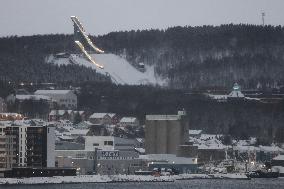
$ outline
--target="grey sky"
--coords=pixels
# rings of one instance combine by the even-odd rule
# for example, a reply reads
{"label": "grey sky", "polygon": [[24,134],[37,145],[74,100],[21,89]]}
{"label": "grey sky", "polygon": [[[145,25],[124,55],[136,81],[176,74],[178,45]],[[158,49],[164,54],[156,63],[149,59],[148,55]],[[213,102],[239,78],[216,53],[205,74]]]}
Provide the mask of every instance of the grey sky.
{"label": "grey sky", "polygon": [[284,25],[284,0],[0,0],[0,36],[15,35],[49,34],[52,33],[72,33],[73,29],[70,17],[72,14],[78,16],[88,33],[99,35],[114,31],[137,29],[160,28],[164,29],[170,26],[179,26],[189,25],[193,26],[200,25],[216,25],[232,23],[238,24],[238,23],[261,24],[261,12],[265,11],[266,15],[265,20],[266,24],[277,25]]}

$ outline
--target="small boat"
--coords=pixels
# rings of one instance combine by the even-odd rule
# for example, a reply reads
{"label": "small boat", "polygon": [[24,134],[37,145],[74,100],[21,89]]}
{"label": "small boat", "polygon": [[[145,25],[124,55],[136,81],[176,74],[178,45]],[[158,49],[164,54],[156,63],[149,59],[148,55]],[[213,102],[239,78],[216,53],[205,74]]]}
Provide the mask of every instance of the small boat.
{"label": "small boat", "polygon": [[279,172],[259,170],[255,170],[257,171],[253,171],[246,174],[249,178],[278,178],[279,176]]}

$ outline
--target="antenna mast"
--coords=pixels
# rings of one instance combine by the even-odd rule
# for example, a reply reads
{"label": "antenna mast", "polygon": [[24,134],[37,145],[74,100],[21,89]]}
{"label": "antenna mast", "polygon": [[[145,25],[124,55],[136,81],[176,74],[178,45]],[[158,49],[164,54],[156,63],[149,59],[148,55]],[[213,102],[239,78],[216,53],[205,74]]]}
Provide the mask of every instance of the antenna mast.
{"label": "antenna mast", "polygon": [[262,17],[262,26],[266,25],[265,24],[265,18],[264,20],[265,16],[265,12],[263,12],[261,13]]}

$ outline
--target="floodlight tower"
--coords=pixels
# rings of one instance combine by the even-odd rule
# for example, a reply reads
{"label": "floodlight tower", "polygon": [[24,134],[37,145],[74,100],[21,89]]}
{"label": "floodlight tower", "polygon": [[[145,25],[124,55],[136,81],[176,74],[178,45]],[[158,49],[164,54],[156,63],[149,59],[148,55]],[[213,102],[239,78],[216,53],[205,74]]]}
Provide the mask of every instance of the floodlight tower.
{"label": "floodlight tower", "polygon": [[264,27],[265,23],[265,18],[264,20],[265,16],[265,12],[263,12],[261,13],[262,17],[262,24]]}

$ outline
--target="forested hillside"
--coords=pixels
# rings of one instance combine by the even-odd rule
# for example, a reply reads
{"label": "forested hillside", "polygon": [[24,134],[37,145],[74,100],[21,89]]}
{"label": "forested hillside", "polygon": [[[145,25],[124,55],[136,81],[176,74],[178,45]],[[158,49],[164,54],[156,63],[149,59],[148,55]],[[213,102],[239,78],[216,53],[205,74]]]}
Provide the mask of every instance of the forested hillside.
{"label": "forested hillside", "polygon": [[99,38],[98,42],[106,49],[116,53],[126,55],[127,59],[134,64],[141,62],[148,64],[155,64],[157,73],[165,77],[170,77],[170,86],[178,88],[203,88],[216,86],[227,88],[231,87],[233,83],[237,81],[244,88],[256,88],[257,84],[263,87],[273,87],[284,84],[284,77],[282,73],[284,72],[284,27],[245,25],[223,25],[216,27],[211,26],[195,27],[176,27],[170,28],[164,31],[157,30],[141,31],[119,32],[114,32]]}
{"label": "forested hillside", "polygon": [[78,95],[79,109],[88,110],[92,112],[115,112],[121,115],[128,115],[138,116],[142,121],[146,114],[175,114],[178,109],[185,108],[188,112],[191,128],[199,128],[212,133],[219,133],[230,134],[236,137],[256,136],[275,141],[283,141],[284,132],[283,125],[283,101],[275,104],[271,103],[244,102],[240,103],[219,103],[200,96],[187,96],[189,89],[225,89],[229,91],[236,80],[243,89],[254,89],[258,86],[264,88],[273,88],[284,84],[284,27],[241,25],[225,25],[216,27],[211,26],[197,27],[178,27],[170,28],[164,31],[157,30],[141,31],[115,32],[102,36],[92,38],[96,44],[107,52],[123,56],[134,65],[143,62],[147,64],[155,65],[155,70],[157,74],[170,79],[170,89],[147,86],[122,86],[110,84],[108,78],[97,73],[93,70],[76,65],[60,66],[44,63],[48,55],[62,52],[79,53],[75,47],[72,35],[52,35],[21,37],[14,36],[0,39],[0,90],[0,96],[5,97],[13,91],[13,87],[7,82],[52,82],[67,86],[74,84],[82,89]]}
{"label": "forested hillside", "polygon": [[45,63],[45,60],[48,55],[61,52],[77,52],[73,45],[72,36],[62,35],[46,35],[44,36],[40,36],[18,37],[14,36],[6,38],[0,38],[0,79],[8,82],[8,81],[16,83],[27,82],[34,82],[32,83],[41,82],[66,83],[78,83],[86,81],[105,81],[110,79],[97,73],[93,70],[82,66],[74,65],[68,65],[58,66]]}
{"label": "forested hillside", "polygon": [[[282,73],[284,72],[284,28],[280,26],[270,26],[240,25],[221,25],[223,26],[181,27],[175,27],[164,30],[153,30],[113,32],[103,36],[92,37],[96,44],[107,52],[124,56],[129,61],[135,66],[140,62],[148,64],[155,65],[155,72],[160,75],[170,80],[170,87],[187,89],[198,88],[219,87],[229,89],[236,80],[241,85],[243,89],[261,86],[264,88],[275,87],[284,84],[284,77]],[[75,47],[72,35],[61,35],[56,35],[33,36],[27,37],[9,37],[0,39],[0,68],[1,78],[5,77],[9,80],[23,81],[41,81],[48,82],[100,80],[104,78],[91,70],[73,65],[59,67],[44,63],[47,55],[62,52],[67,52],[71,53],[78,52]]]}
{"label": "forested hillside", "polygon": [[189,129],[202,129],[206,132],[215,134],[220,133],[227,134],[239,139],[246,139],[250,136],[257,137],[266,143],[277,142],[284,142],[284,129],[283,125],[284,119],[284,101],[277,103],[260,103],[256,101],[245,101],[221,103],[207,98],[201,94],[189,94],[182,90],[167,89],[148,86],[118,86],[107,83],[95,83],[87,82],[82,85],[81,91],[78,95],[79,109],[89,110],[92,112],[115,112],[122,116],[137,116],[143,124],[146,114],[177,114],[177,110],[186,109],[189,120]]}

